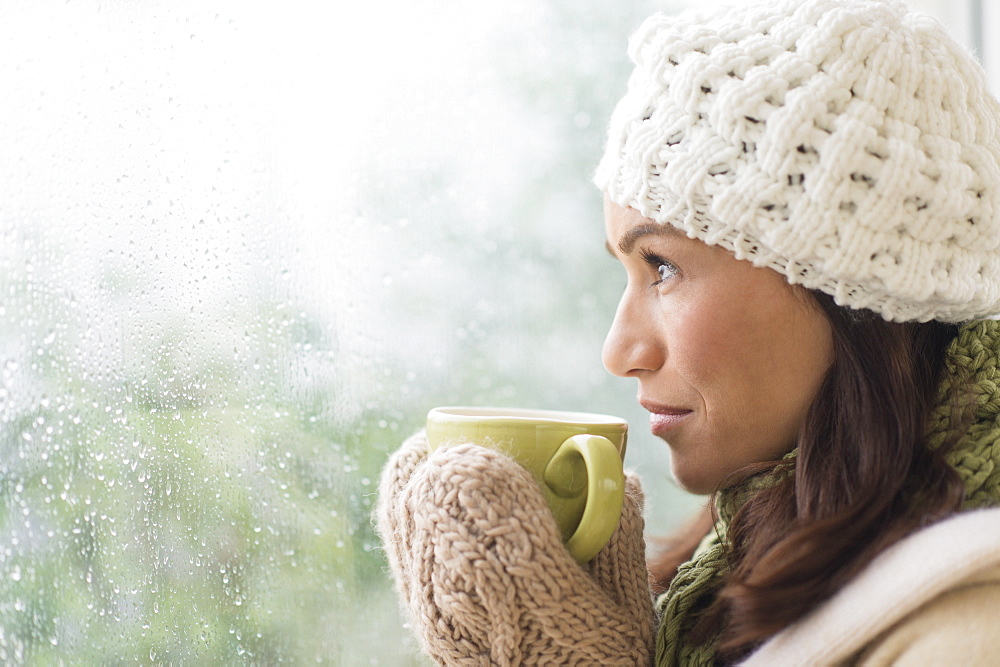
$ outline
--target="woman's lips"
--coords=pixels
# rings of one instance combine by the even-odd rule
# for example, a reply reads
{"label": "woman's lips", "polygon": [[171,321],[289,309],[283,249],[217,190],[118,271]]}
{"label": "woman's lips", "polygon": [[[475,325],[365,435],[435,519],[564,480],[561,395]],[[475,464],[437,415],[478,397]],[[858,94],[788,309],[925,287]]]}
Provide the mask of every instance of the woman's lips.
{"label": "woman's lips", "polygon": [[691,410],[647,403],[641,403],[650,413],[650,424],[652,435],[662,436],[676,427],[693,414]]}

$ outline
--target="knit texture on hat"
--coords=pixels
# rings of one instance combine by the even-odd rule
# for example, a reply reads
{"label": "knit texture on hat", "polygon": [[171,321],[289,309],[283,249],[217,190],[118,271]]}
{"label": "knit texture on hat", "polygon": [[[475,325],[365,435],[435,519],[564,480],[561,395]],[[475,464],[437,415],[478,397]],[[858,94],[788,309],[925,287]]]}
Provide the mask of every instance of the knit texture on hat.
{"label": "knit texture on hat", "polygon": [[729,249],[735,256],[783,273],[789,282],[823,290],[842,305],[873,310],[894,321],[967,321],[1000,312],[1000,138],[996,135],[1000,106],[987,92],[981,69],[932,18],[909,12],[902,0],[785,0],[730,8],[707,17],[654,15],[644,22],[630,41],[629,54],[636,64],[627,93],[613,113],[606,151],[594,181],[615,203],[635,208],[646,217],[678,227],[692,237]]}
{"label": "knit texture on hat", "polygon": [[[927,442],[929,447],[938,447],[950,439],[958,440],[945,457],[966,484],[966,496],[962,508],[968,510],[1000,505],[1000,322],[981,321],[963,326],[946,352],[946,374],[938,389],[938,401],[928,419]],[[691,560],[680,567],[668,590],[656,603],[661,618],[656,645],[657,665],[714,665],[716,649],[713,641],[700,645],[690,645],[683,639],[696,613],[707,606],[723,583],[727,569],[725,535],[728,522],[748,496],[789,472],[785,465],[769,474],[748,480],[745,487],[723,491],[716,499],[720,523]],[[956,395],[960,402],[966,395],[974,402],[974,422],[969,426],[954,410]],[[794,451],[785,460],[794,465]]]}

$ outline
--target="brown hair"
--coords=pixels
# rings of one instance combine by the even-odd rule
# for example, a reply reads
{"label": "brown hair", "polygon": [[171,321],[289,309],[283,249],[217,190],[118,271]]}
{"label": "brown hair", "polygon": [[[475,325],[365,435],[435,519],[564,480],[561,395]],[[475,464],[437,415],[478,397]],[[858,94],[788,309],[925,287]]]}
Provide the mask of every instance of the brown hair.
{"label": "brown hair", "polygon": [[[929,411],[934,406],[947,345],[957,334],[957,326],[943,323],[892,323],[871,312],[838,307],[826,294],[813,292],[814,300],[827,316],[833,331],[834,359],[798,436],[794,474],[752,496],[730,520],[727,544],[730,571],[714,602],[700,615],[688,638],[694,645],[709,640],[721,629],[721,657],[736,658],[820,605],[885,548],[917,528],[954,512],[963,500],[964,486],[954,469],[945,462],[942,451],[925,447],[924,432]],[[693,539],[681,540],[650,568],[658,588],[663,591],[681,561],[691,556]],[[781,465],[777,460],[736,471],[723,485],[728,486]],[[691,525],[689,539],[706,525],[704,518]]]}

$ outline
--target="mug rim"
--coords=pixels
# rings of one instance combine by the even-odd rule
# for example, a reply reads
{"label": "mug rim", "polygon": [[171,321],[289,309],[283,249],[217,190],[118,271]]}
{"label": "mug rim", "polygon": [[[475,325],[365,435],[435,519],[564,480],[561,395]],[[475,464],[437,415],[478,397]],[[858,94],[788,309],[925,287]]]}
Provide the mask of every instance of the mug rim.
{"label": "mug rim", "polygon": [[449,421],[464,422],[473,422],[484,419],[501,421],[513,424],[523,424],[541,421],[545,423],[617,426],[627,426],[627,421],[620,417],[605,414],[585,412],[543,409],[463,406],[441,406],[430,410],[427,417],[428,421],[441,418]]}

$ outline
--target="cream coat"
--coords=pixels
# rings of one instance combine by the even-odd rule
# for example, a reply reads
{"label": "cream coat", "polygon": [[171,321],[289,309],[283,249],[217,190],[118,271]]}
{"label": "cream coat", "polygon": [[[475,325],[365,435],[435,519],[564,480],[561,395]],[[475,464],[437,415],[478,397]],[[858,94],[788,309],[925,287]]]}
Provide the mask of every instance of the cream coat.
{"label": "cream coat", "polygon": [[885,551],[848,585],[817,610],[768,641],[746,661],[746,665],[786,666],[813,665],[988,665],[1000,663],[1000,508],[965,512],[923,530]]}

